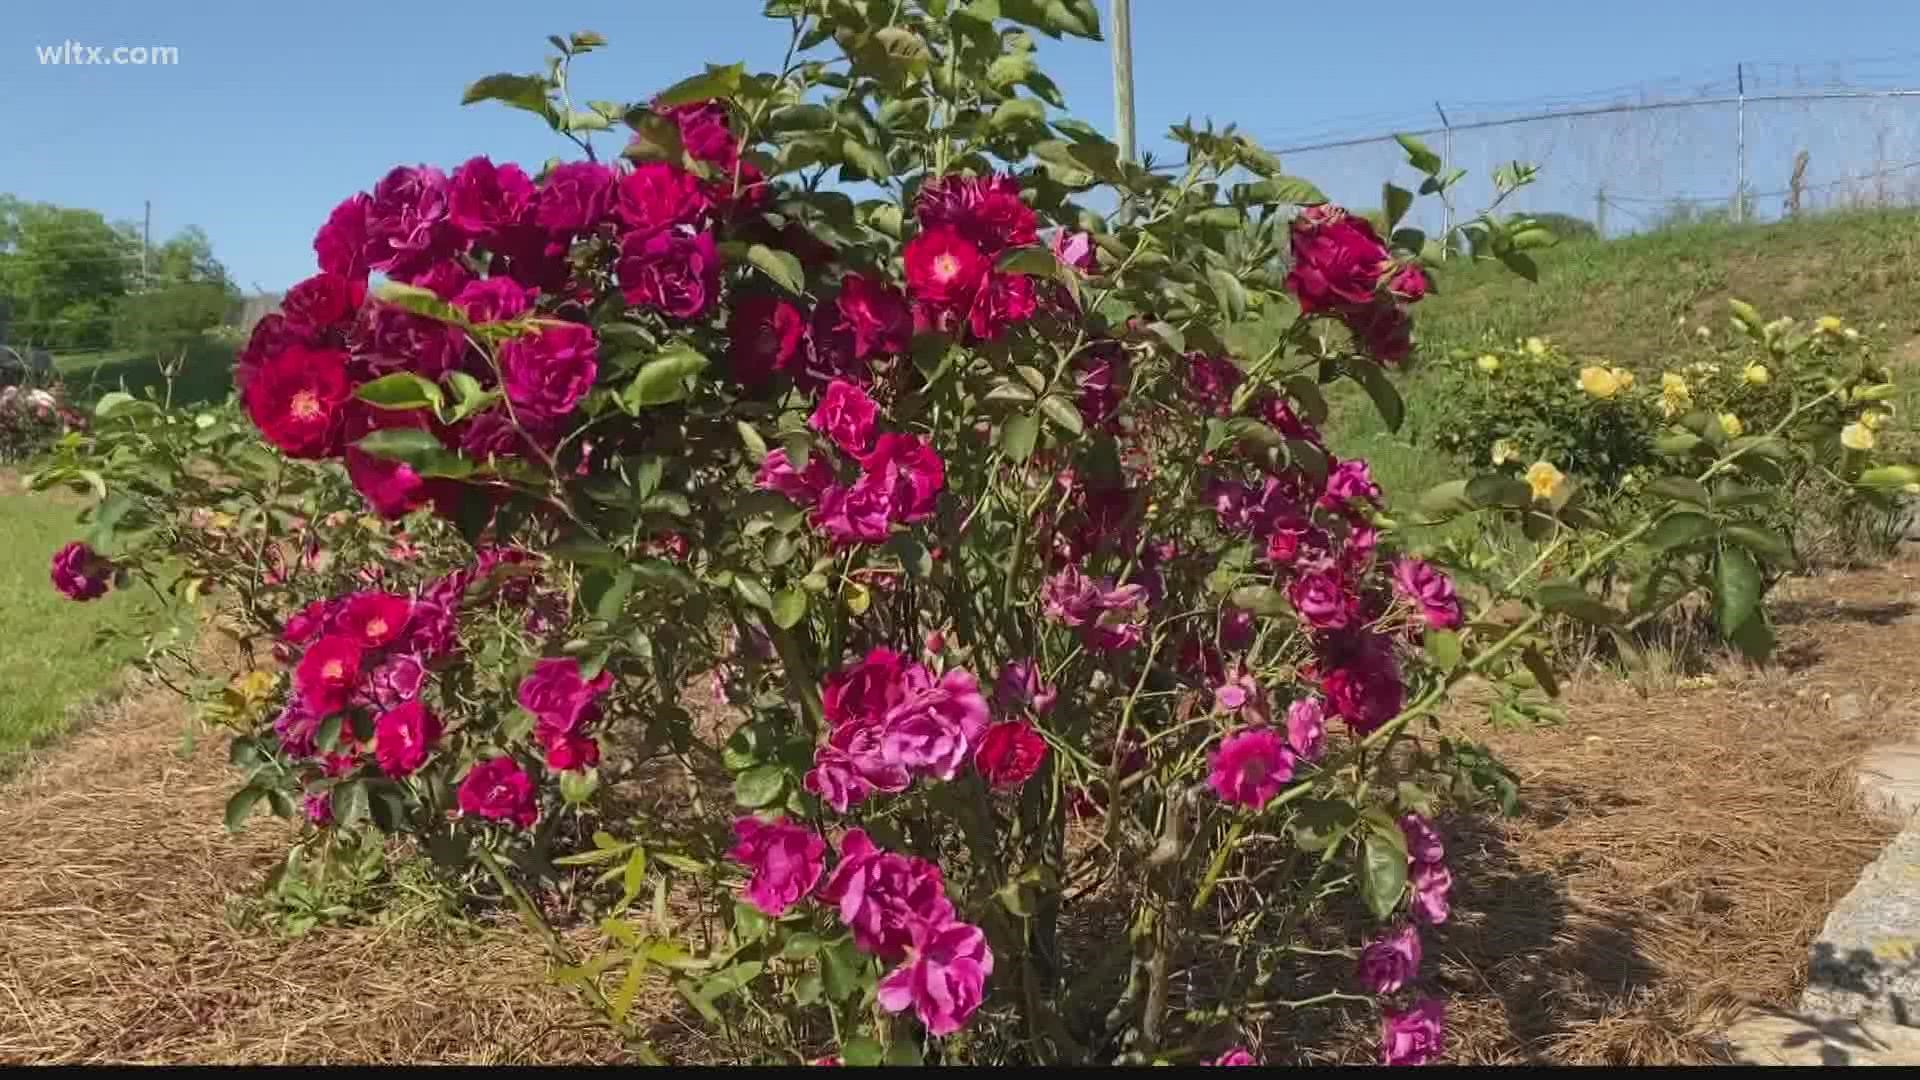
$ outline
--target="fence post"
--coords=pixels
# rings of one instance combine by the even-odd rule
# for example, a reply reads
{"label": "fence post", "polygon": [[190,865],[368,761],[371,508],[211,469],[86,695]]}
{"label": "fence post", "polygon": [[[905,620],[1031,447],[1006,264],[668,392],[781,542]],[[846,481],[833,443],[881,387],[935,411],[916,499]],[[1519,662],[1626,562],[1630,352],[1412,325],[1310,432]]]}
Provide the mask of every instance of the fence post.
{"label": "fence post", "polygon": [[1597,235],[1602,240],[1606,239],[1606,206],[1605,185],[1601,184],[1596,190],[1595,199],[1595,214]]}
{"label": "fence post", "polygon": [[1122,162],[1133,162],[1136,154],[1134,97],[1130,8],[1130,0],[1112,0],[1111,7],[1113,76],[1114,80],[1116,141]]}
{"label": "fence post", "polygon": [[1745,137],[1744,64],[1736,64],[1737,86],[1737,183],[1731,217],[1735,224],[1745,223],[1746,158]]}
{"label": "fence post", "polygon": [[[1453,139],[1451,125],[1437,98],[1433,103],[1443,125],[1442,174],[1444,176],[1453,163]],[[1443,262],[1450,247],[1450,239],[1454,222],[1454,213],[1450,196],[1443,195],[1444,221],[1441,249],[1441,257]]]}

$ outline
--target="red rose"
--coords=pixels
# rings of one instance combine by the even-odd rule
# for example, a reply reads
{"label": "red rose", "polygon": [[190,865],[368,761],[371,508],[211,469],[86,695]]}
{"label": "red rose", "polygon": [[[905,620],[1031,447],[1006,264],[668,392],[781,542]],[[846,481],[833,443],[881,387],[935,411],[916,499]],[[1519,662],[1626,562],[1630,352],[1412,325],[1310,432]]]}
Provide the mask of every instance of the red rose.
{"label": "red rose", "polygon": [[470,237],[486,240],[494,236],[500,229],[521,223],[527,218],[534,200],[534,186],[520,167],[512,163],[496,166],[486,156],[477,156],[460,165],[450,182],[448,220],[458,230]]}
{"label": "red rose", "polygon": [[1033,725],[1024,720],[1012,720],[994,724],[988,728],[975,754],[974,763],[985,779],[995,788],[1017,788],[1031,778],[1045,759],[1048,749],[1046,742]]}
{"label": "red rose", "polygon": [[993,255],[1008,247],[1038,244],[1036,215],[1021,201],[1019,183],[1010,176],[996,175],[982,178],[955,176],[937,177],[922,188],[915,206],[916,218],[925,227],[951,227],[986,254]]}
{"label": "red rose", "polygon": [[382,771],[391,777],[402,778],[412,774],[424,763],[443,730],[441,722],[417,700],[411,700],[381,714],[375,722],[375,756]]}
{"label": "red rose", "polygon": [[1032,279],[1025,275],[994,272],[988,275],[984,287],[979,290],[969,314],[969,327],[976,338],[989,341],[997,339],[1007,327],[1024,322],[1032,317],[1037,307]]}
{"label": "red rose", "polygon": [[939,226],[924,230],[906,245],[903,253],[909,293],[918,301],[930,304],[965,309],[989,268],[989,263],[976,246],[951,227]]}
{"label": "red rose", "polygon": [[1303,312],[1309,314],[1355,305],[1365,305],[1372,300],[1381,277],[1390,264],[1388,251],[1366,219],[1353,216],[1335,207],[1313,207],[1292,222],[1290,244],[1294,264],[1285,280],[1285,286],[1297,296]]}
{"label": "red rose", "polygon": [[457,793],[457,799],[461,813],[492,820],[509,821],[521,828],[530,828],[539,816],[533,782],[512,757],[503,755],[474,764],[465,777]]}
{"label": "red rose", "polygon": [[642,163],[619,181],[615,211],[628,229],[647,235],[664,231],[679,225],[696,225],[708,209],[708,202],[696,178],[678,167],[662,162]]}
{"label": "red rose", "polygon": [[313,245],[321,270],[349,277],[364,277],[368,270],[364,254],[366,240],[367,212],[371,199],[366,193],[356,193],[338,205],[315,236]]}
{"label": "red rose", "polygon": [[366,209],[365,263],[372,269],[386,272],[389,277],[405,280],[452,253],[456,236],[447,222],[447,185],[445,175],[435,168],[423,165],[414,167],[395,167],[376,185]]}
{"label": "red rose", "polygon": [[878,407],[871,397],[857,385],[842,379],[835,379],[829,385],[818,406],[808,421],[808,426],[829,436],[843,452],[857,457],[867,452],[872,444]]}
{"label": "red rose", "polygon": [[912,330],[911,317],[903,294],[892,285],[878,278],[848,272],[844,278],[835,305],[840,317],[840,325],[852,333],[854,359],[865,359],[875,355],[904,353],[909,346]]}
{"label": "red rose", "polygon": [[541,185],[535,201],[535,220],[543,229],[560,236],[571,236],[594,229],[608,214],[613,200],[616,178],[611,168],[596,162],[568,162],[557,166],[549,172]]}
{"label": "red rose", "polygon": [[354,638],[343,635],[330,634],[322,637],[306,650],[294,671],[293,686],[301,704],[312,715],[323,717],[345,709],[352,692],[359,683],[363,653],[362,647]]}
{"label": "red rose", "polygon": [[323,271],[296,284],[288,290],[281,302],[281,311],[287,325],[305,331],[316,333],[349,324],[365,300],[367,292],[366,280]]}
{"label": "red rose", "polygon": [[669,317],[682,320],[694,319],[707,311],[718,296],[720,262],[712,235],[704,233],[691,237],[673,233],[660,233],[649,236],[636,231],[623,236],[616,271],[624,297],[630,305],[655,308]]}
{"label": "red rose", "polygon": [[1391,365],[1404,361],[1412,352],[1411,321],[1403,307],[1389,301],[1381,300],[1368,306],[1343,312],[1342,318],[1369,355],[1381,363]]}
{"label": "red rose", "polygon": [[346,372],[347,356],[343,351],[294,346],[266,359],[248,379],[244,400],[250,416],[267,440],[293,458],[327,458],[338,453],[343,407],[352,395]]}

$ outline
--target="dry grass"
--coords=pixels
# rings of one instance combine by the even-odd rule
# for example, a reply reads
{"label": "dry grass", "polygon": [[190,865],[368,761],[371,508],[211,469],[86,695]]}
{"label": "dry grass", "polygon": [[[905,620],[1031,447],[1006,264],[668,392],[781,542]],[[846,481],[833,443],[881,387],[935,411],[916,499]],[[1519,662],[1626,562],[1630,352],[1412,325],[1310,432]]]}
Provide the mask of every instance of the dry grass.
{"label": "dry grass", "polygon": [[1558,730],[1491,734],[1489,739],[1522,777],[1525,809],[1515,820],[1454,822],[1456,917],[1430,941],[1441,987],[1451,999],[1452,1059],[1463,1063],[1694,1064],[1726,1061],[1718,1034],[1743,1004],[1791,1006],[1805,983],[1807,950],[1826,915],[1894,831],[1859,805],[1853,770],[1865,749],[1913,731],[1920,672],[1909,660],[1920,646],[1920,610],[1913,606],[1918,565],[1796,581],[1783,606],[1781,664],[1763,671],[1731,664],[1682,688],[1645,695],[1619,680],[1587,679],[1571,690],[1572,723]]}
{"label": "dry grass", "polygon": [[328,929],[291,940],[230,926],[222,901],[232,890],[256,888],[285,846],[285,827],[262,816],[239,837],[224,833],[221,811],[233,779],[224,762],[224,740],[207,738],[187,757],[180,754],[181,715],[171,698],[153,691],[130,697],[0,793],[0,943],[0,1063],[178,1062],[554,1062],[608,1060],[618,1048],[567,993],[541,983],[538,946],[514,925],[489,926],[481,933],[378,927]]}

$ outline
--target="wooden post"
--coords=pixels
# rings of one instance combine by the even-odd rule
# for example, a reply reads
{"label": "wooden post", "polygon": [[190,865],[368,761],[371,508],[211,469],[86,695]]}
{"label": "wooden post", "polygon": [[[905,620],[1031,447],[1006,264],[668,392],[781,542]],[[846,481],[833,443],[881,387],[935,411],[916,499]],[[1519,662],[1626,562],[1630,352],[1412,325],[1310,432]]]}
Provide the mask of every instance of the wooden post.
{"label": "wooden post", "polygon": [[1114,81],[1115,121],[1116,141],[1122,161],[1133,162],[1136,158],[1130,8],[1130,0],[1111,0],[1112,12],[1112,57]]}

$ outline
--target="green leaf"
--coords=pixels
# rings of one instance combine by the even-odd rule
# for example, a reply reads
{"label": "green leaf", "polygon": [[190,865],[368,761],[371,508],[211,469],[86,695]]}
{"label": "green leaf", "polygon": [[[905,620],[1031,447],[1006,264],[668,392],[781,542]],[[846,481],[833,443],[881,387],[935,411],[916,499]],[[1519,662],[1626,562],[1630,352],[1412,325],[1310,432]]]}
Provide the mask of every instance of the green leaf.
{"label": "green leaf", "polygon": [[1497,258],[1510,270],[1528,281],[1538,283],[1538,270],[1536,262],[1528,255],[1521,251],[1512,249],[1507,249],[1497,253]]}
{"label": "green leaf", "polygon": [[1023,464],[1030,458],[1037,438],[1039,426],[1037,417],[1029,413],[1011,417],[1002,425],[1001,442],[1002,450],[1010,460]]}
{"label": "green leaf", "polygon": [[1451,672],[1460,662],[1462,651],[1459,635],[1451,631],[1443,630],[1428,630],[1424,636],[1424,648],[1431,662],[1442,672]]}
{"label": "green leaf", "polygon": [[1513,251],[1523,251],[1552,246],[1558,241],[1557,235],[1546,228],[1534,227],[1518,230],[1509,237],[1509,243]]}
{"label": "green leaf", "polygon": [[1383,187],[1383,206],[1389,232],[1396,227],[1411,207],[1414,197],[1412,192],[1387,182]]}
{"label": "green leaf", "polygon": [[1731,637],[1750,619],[1754,617],[1761,591],[1761,574],[1751,555],[1744,548],[1722,545],[1715,561],[1713,584],[1715,621],[1723,634]]}
{"label": "green leaf", "polygon": [[1371,913],[1380,921],[1386,921],[1398,906],[1407,882],[1407,857],[1403,838],[1387,836],[1376,824],[1368,833],[1362,844],[1361,891]]}
{"label": "green leaf", "polygon": [[797,295],[803,293],[805,286],[804,272],[798,258],[789,252],[772,249],[762,244],[752,244],[748,250],[748,259],[751,264],[765,273],[777,284],[789,292]]}
{"label": "green leaf", "polygon": [[621,567],[613,570],[599,569],[590,572],[582,580],[580,590],[581,601],[596,618],[610,623],[617,619],[634,584],[634,574],[630,568]]}
{"label": "green leaf", "polygon": [[1477,505],[1467,496],[1468,480],[1451,480],[1437,484],[1420,495],[1417,501],[1417,507],[1430,517],[1443,518],[1475,510]]}
{"label": "green leaf", "polygon": [[335,785],[331,794],[331,807],[335,821],[342,826],[352,825],[369,815],[369,794],[365,783],[361,781],[346,781]]}
{"label": "green leaf", "polygon": [[1235,589],[1230,598],[1233,605],[1256,614],[1266,616],[1279,616],[1288,614],[1293,611],[1284,594],[1271,586],[1259,585],[1248,585]]}
{"label": "green leaf", "polygon": [[1290,824],[1300,849],[1317,852],[1324,851],[1342,838],[1360,820],[1353,807],[1345,803],[1329,800],[1302,800]]}
{"label": "green leaf", "polygon": [[790,586],[781,590],[774,598],[772,612],[775,624],[782,629],[789,629],[798,624],[805,616],[809,600],[806,590]]}
{"label": "green leaf", "polygon": [[1284,204],[1308,206],[1325,204],[1328,200],[1322,191],[1309,181],[1295,177],[1282,175],[1271,177],[1245,185],[1240,185],[1236,190],[1236,198],[1241,201],[1265,204]]}
{"label": "green leaf", "polygon": [[706,72],[681,80],[657,95],[652,103],[655,108],[662,108],[716,99],[729,99],[738,92],[745,74],[744,64],[736,64],[723,66],[707,65]]}
{"label": "green leaf", "polygon": [[998,104],[987,120],[989,129],[997,131],[1045,123],[1045,107],[1038,101],[1027,98],[1010,98]]}
{"label": "green leaf", "polygon": [[430,290],[401,282],[389,280],[384,282],[374,290],[374,296],[378,301],[427,318],[460,326],[467,325],[464,316],[449,303]]}
{"label": "green leaf", "polygon": [[891,170],[884,155],[850,135],[843,140],[841,150],[847,164],[852,166],[859,176],[872,180],[880,180],[888,176]]}
{"label": "green leaf", "polygon": [[1329,414],[1329,407],[1315,380],[1305,375],[1296,375],[1288,378],[1284,385],[1286,392],[1299,405],[1302,415],[1311,423],[1320,424],[1325,422]]}
{"label": "green leaf", "polygon": [[759,579],[737,572],[732,579],[732,587],[737,594],[748,603],[764,610],[773,611],[773,598],[765,585]]}
{"label": "green leaf", "polygon": [[225,826],[229,832],[239,832],[259,801],[266,795],[266,791],[258,787],[248,786],[234,793],[226,803],[224,816]]}
{"label": "green leaf", "polygon": [[463,371],[453,371],[447,377],[454,390],[455,402],[453,409],[445,417],[450,422],[458,422],[490,406],[502,398],[501,390],[486,390],[475,377]]}
{"label": "green leaf", "polygon": [[1889,465],[1864,470],[1856,482],[1861,486],[1886,491],[1901,490],[1908,484],[1920,482],[1920,469],[1904,465]]}
{"label": "green leaf", "polygon": [[406,372],[396,372],[360,385],[354,391],[355,397],[381,408],[391,410],[427,408],[440,409],[443,400],[440,388],[428,380]]}
{"label": "green leaf", "polygon": [[371,779],[364,782],[369,817],[381,832],[389,835],[406,830],[411,824],[408,813],[408,799],[406,789],[392,780],[380,779]]}
{"label": "green leaf", "polygon": [[374,457],[400,461],[410,466],[423,478],[439,478],[460,479],[473,474],[475,463],[445,448],[427,431],[409,427],[374,430],[355,443],[358,449]]}
{"label": "green leaf", "polygon": [[1621,614],[1575,584],[1550,584],[1541,586],[1536,592],[1535,599],[1544,607],[1598,625],[1609,625],[1619,620]]}
{"label": "green leaf", "polygon": [[1711,535],[1714,530],[1714,522],[1704,514],[1688,511],[1678,511],[1668,515],[1649,533],[1645,542],[1656,551],[1663,551],[1691,543]]}
{"label": "green leaf", "polygon": [[1654,494],[1690,503],[1703,509],[1709,507],[1711,500],[1709,492],[1703,485],[1691,479],[1674,476],[1658,477],[1647,484],[1647,490]]}
{"label": "green leaf", "polygon": [[710,362],[706,357],[684,345],[677,345],[644,364],[635,376],[623,395],[623,400],[631,409],[669,403],[685,398],[688,393],[688,381],[706,368]]}
{"label": "green leaf", "polygon": [[1467,483],[1465,490],[1466,498],[1476,507],[1502,507],[1525,509],[1532,504],[1532,490],[1525,482],[1513,477],[1497,475],[1482,475],[1474,478]]}
{"label": "green leaf", "polygon": [[1698,435],[1683,431],[1676,431],[1655,438],[1652,443],[1656,451],[1666,456],[1682,456],[1692,452],[1704,442]]}
{"label": "green leaf", "polygon": [[513,107],[545,116],[551,117],[552,111],[547,99],[548,82],[540,76],[499,73],[479,79],[468,86],[462,97],[461,104],[468,105],[487,100],[494,100]]}
{"label": "green leaf", "polygon": [[1730,640],[1744,655],[1756,661],[1765,659],[1772,651],[1776,643],[1775,636],[1764,614],[1756,613],[1730,635]]}
{"label": "green leaf", "polygon": [[130,394],[124,391],[115,390],[102,395],[96,404],[94,410],[94,415],[98,418],[106,418],[112,416],[120,407],[133,403],[137,400]]}
{"label": "green leaf", "polygon": [[820,952],[821,970],[827,996],[834,1001],[844,1001],[860,991],[871,981],[871,972],[864,955],[857,950],[852,940],[848,939]]}
{"label": "green leaf", "polygon": [[1407,153],[1409,163],[1417,170],[1430,176],[1437,174],[1443,165],[1441,158],[1429,148],[1416,136],[1404,134],[1395,134],[1395,139]]}
{"label": "green leaf", "polygon": [[996,270],[1007,273],[1018,273],[1039,276],[1052,276],[1057,270],[1059,265],[1051,250],[1044,246],[1027,246],[1007,249],[996,259]]}
{"label": "green leaf", "polygon": [[1084,424],[1078,409],[1063,397],[1050,395],[1040,400],[1040,410],[1055,424],[1070,434],[1077,437],[1084,433]]}
{"label": "green leaf", "polygon": [[1245,317],[1247,301],[1245,289],[1239,279],[1224,269],[1211,266],[1206,272],[1206,276],[1221,311],[1227,315],[1230,321],[1239,321]]}
{"label": "green leaf", "polygon": [[767,764],[753,767],[736,776],[734,786],[736,801],[739,805],[754,809],[770,806],[782,796],[786,781],[786,773],[783,767],[777,764]]}
{"label": "green leaf", "polygon": [[1721,534],[1758,555],[1781,562],[1790,562],[1794,559],[1790,541],[1778,532],[1747,524],[1726,525]]}
{"label": "green leaf", "polygon": [[840,1057],[844,1065],[858,1067],[869,1067],[882,1065],[884,1054],[881,1044],[872,1039],[860,1038],[846,1042],[841,1049]]}
{"label": "green leaf", "polygon": [[1354,377],[1368,393],[1388,430],[1397,433],[1404,421],[1405,406],[1397,390],[1379,365],[1357,360],[1349,365]]}

